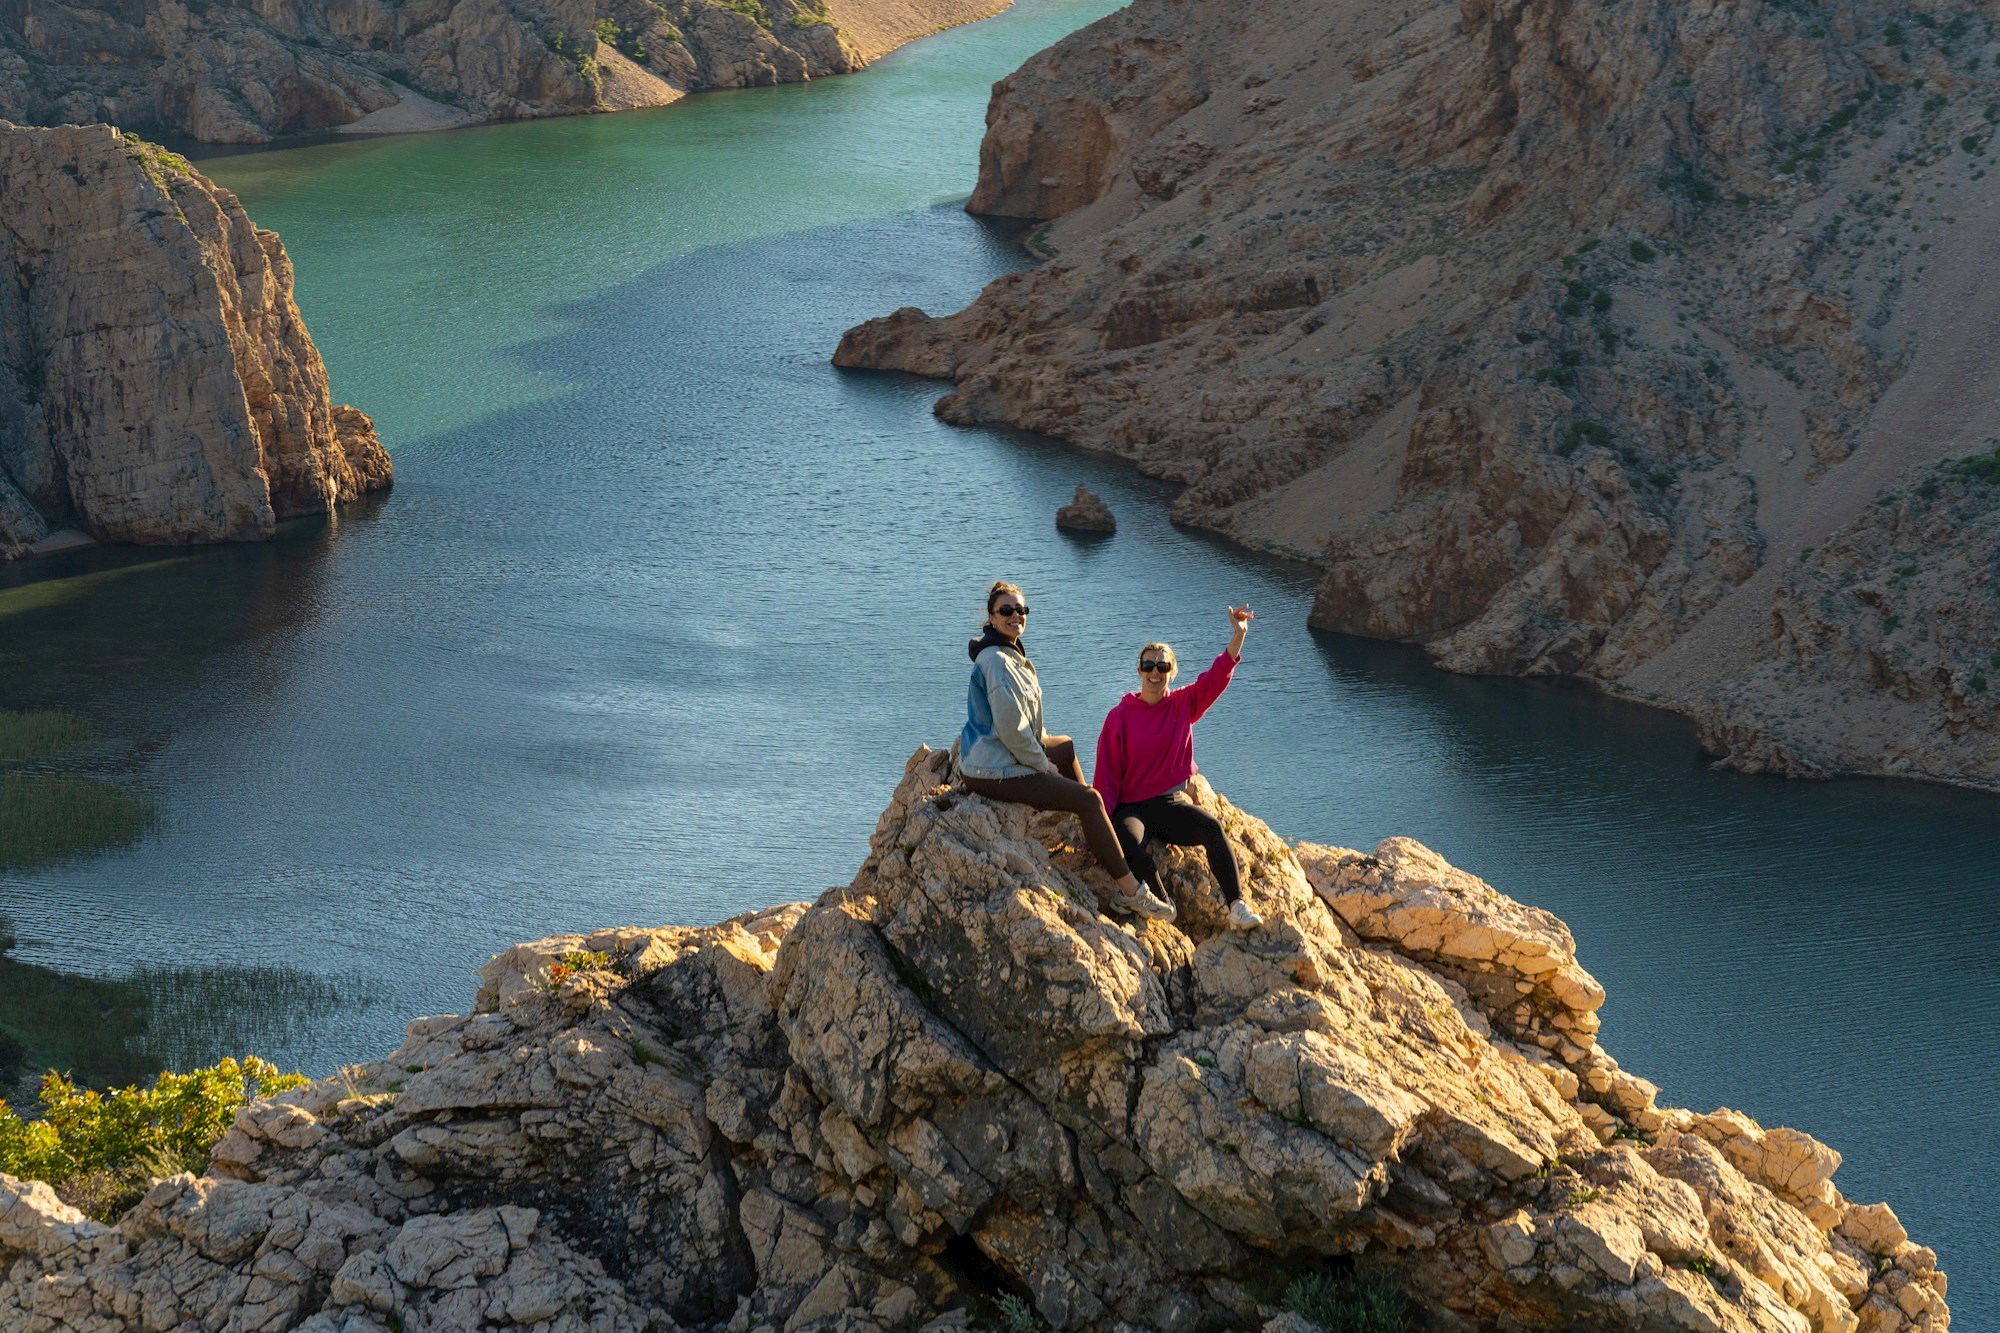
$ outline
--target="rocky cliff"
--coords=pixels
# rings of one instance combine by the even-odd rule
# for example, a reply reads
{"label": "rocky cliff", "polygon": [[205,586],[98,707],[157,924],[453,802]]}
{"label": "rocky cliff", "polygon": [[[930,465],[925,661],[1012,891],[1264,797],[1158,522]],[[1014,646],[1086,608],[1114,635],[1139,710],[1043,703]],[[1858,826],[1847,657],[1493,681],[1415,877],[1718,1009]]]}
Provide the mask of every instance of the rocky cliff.
{"label": "rocky cliff", "polygon": [[[1987,643],[1956,629],[1992,617],[1991,536],[1969,517],[2000,502],[2000,470],[1958,464],[2000,437],[2000,401],[1983,348],[2000,330],[2000,178],[1988,170],[2000,100],[1993,21],[1981,9],[1933,3],[1535,4],[1512,0],[1383,0],[1305,10],[1264,0],[1142,0],[1044,52],[995,89],[972,210],[1049,221],[1034,241],[1049,262],[995,282],[968,310],[941,320],[907,309],[851,331],[836,360],[953,379],[944,417],[1025,427],[1106,449],[1187,484],[1173,517],[1324,566],[1313,621],[1332,630],[1423,643],[1448,670],[1577,676],[1696,715],[1708,744],[1738,766],[1801,773],[1878,772],[1999,786]],[[1956,489],[1954,506],[1897,499],[1936,480]],[[1913,583],[1890,576],[1904,562],[1927,571]]]}
{"label": "rocky cliff", "polygon": [[330,400],[326,373],[292,298],[292,269],[277,235],[254,227],[233,195],[207,181],[182,160],[103,125],[33,130],[0,122],[0,554],[16,554],[59,528],[82,528],[100,540],[157,544],[268,538],[278,518],[320,512],[390,483],[391,464],[366,415]]}
{"label": "rocky cliff", "polygon": [[663,104],[689,91],[766,85],[844,73],[917,36],[996,12],[1006,0],[438,0],[282,0],[185,5],[173,0],[0,0],[0,116],[35,123],[102,121],[217,143],[261,143],[281,135],[343,127],[385,132]]}
{"label": "rocky cliff", "polygon": [[1944,1333],[1946,1278],[1885,1205],[1850,1204],[1831,1182],[1840,1155],[1801,1132],[1659,1105],[1655,1086],[1623,1069],[1596,1041],[1603,990],[1578,963],[1568,930],[1402,838],[1361,853],[1284,841],[1197,782],[1197,798],[1231,830],[1265,928],[1231,934],[1201,857],[1171,852],[1164,873],[1180,922],[1116,925],[1095,908],[1109,886],[1089,863],[1074,822],[952,791],[944,754],[915,753],[850,886],[708,928],[621,929],[522,944],[491,961],[469,1016],[418,1019],[392,1055],[242,1111],[205,1176],[165,1179],[114,1227],[91,1222],[40,1187],[0,1177],[0,1325],[48,1329],[425,1330],[472,1329],[959,1330],[1000,1296],[1025,1300],[1052,1329],[1259,1328],[1292,1275],[1352,1261],[1405,1288],[1439,1328]]}

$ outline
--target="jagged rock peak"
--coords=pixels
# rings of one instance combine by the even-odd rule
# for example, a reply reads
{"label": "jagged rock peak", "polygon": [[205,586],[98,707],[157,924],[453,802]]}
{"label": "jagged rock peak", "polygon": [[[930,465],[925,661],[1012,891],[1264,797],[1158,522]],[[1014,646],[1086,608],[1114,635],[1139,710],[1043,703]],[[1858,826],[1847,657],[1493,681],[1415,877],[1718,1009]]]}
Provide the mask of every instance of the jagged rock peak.
{"label": "jagged rock peak", "polygon": [[392,467],[367,415],[331,401],[325,368],[293,300],[293,268],[276,233],[254,227],[234,195],[210,182],[184,160],[105,125],[27,128],[0,121],[0,422],[0,554],[16,554],[56,529],[81,528],[102,541],[170,544],[266,538],[279,518],[320,512],[390,484]]}
{"label": "jagged rock peak", "polygon": [[1595,1041],[1603,990],[1582,968],[1560,920],[1510,899],[1405,838],[1362,853],[1285,841],[1197,781],[1195,798],[1230,829],[1265,928],[1234,934],[1200,856],[1171,852],[1164,869],[1178,924],[1116,925],[1096,908],[1104,883],[1072,822],[954,791],[945,754],[917,750],[853,881],[820,897],[702,928],[622,929],[524,943],[488,964],[471,1015],[418,1019],[394,1054],[244,1110],[204,1176],[164,1180],[114,1228],[88,1221],[40,1187],[0,1179],[0,1321],[60,1328],[210,1326],[255,1330],[632,1329],[943,1330],[1003,1291],[1024,1296],[1052,1329],[1259,1327],[1289,1275],[1341,1254],[1392,1273],[1445,1327],[1839,1333],[1948,1329],[1944,1276],[1883,1205],[1851,1205],[1831,1183],[1840,1156],[1801,1132],[1667,1107]]}

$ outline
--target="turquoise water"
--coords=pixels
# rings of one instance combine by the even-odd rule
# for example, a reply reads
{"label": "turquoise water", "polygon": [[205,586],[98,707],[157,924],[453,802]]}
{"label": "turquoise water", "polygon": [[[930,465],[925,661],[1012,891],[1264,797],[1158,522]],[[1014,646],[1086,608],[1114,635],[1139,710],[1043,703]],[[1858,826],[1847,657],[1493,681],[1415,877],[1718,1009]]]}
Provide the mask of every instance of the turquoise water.
{"label": "turquoise water", "polygon": [[[1795,784],[1707,772],[1679,720],[1545,683],[1449,678],[1406,649],[1309,633],[1310,572],[1253,558],[1165,522],[1166,487],[1049,441],[943,427],[928,412],[939,385],[831,370],[826,359],[842,328],[903,304],[952,309],[1020,260],[1012,233],[964,216],[987,86],[1032,50],[1111,6],[1026,0],[1000,19],[929,39],[856,78],[698,99],[656,111],[252,154],[204,164],[286,239],[338,396],[374,413],[398,463],[396,492],[329,523],[291,524],[273,544],[187,553],[88,552],[0,570],[0,706],[61,705],[91,711],[117,740],[102,759],[159,799],[163,832],[130,851],[0,878],[30,961],[100,973],[143,962],[278,961],[369,981],[375,995],[272,1050],[315,1071],[386,1049],[409,1014],[463,1009],[474,965],[518,938],[610,922],[707,921],[846,881],[909,750],[955,733],[981,587],[998,574],[1027,585],[1052,724],[1090,740],[1142,641],[1163,636],[1198,662],[1226,640],[1225,602],[1248,600],[1260,611],[1241,673],[1198,734],[1203,767],[1222,790],[1287,834],[1355,846],[1406,833],[1572,923],[1585,961],[1609,987],[1605,1044],[1680,1105],[1730,1105],[1818,1133],[1848,1155],[1839,1182],[1857,1198],[1887,1197],[1948,1266],[1962,1328],[2000,1325],[1999,1228],[1982,1187],[1999,1165],[2000,807],[1984,796],[1889,783]],[[1062,537],[1051,517],[1079,480],[1106,496],[1122,523],[1109,541]]]}

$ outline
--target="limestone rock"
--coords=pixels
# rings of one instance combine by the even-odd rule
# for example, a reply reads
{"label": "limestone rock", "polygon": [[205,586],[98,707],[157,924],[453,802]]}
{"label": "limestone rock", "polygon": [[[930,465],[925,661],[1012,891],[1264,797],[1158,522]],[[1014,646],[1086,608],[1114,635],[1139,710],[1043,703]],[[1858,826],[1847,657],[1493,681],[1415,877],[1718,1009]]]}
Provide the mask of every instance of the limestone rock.
{"label": "limestone rock", "polygon": [[22,549],[57,527],[81,527],[100,540],[158,544],[256,539],[270,536],[277,519],[324,511],[390,483],[391,464],[365,414],[331,402],[324,366],[292,299],[292,267],[276,234],[255,228],[235,198],[174,157],[101,125],[34,129],[0,123],[0,411],[0,551]]}
{"label": "limestone rock", "polygon": [[386,4],[376,0],[235,0],[192,6],[165,0],[120,4],[55,2],[0,8],[0,115],[24,122],[107,121],[207,142],[259,143],[290,134],[343,127],[388,132],[659,105],[692,91],[765,85],[849,72],[912,38],[998,11],[1000,0],[754,0],[742,4],[710,0],[458,0]]}
{"label": "limestone rock", "polygon": [[[1402,838],[1362,853],[1286,843],[1196,779],[1191,794],[1237,842],[1263,929],[1232,933],[1201,856],[1170,850],[1161,867],[1178,923],[1116,923],[1097,906],[1109,888],[1074,822],[954,790],[947,755],[921,747],[911,759],[851,884],[707,928],[619,929],[520,944],[486,965],[471,1015],[417,1019],[389,1057],[242,1110],[205,1177],[163,1180],[114,1229],[79,1216],[42,1187],[0,1179],[0,1326],[94,1327],[946,1330],[1003,1281],[1052,1329],[1278,1327],[1249,1284],[1357,1253],[1453,1326],[1782,1333],[1949,1329],[1944,1276],[1883,1205],[1850,1205],[1832,1183],[1839,1155],[1800,1132],[1656,1105],[1657,1088],[1620,1070],[1590,1035],[1603,993],[1580,967],[1567,929]],[[607,954],[611,967],[553,971],[577,950]]]}
{"label": "limestone rock", "polygon": [[1072,501],[1058,509],[1055,522],[1059,529],[1087,532],[1113,533],[1116,529],[1116,521],[1106,502],[1079,482]]}
{"label": "limestone rock", "polygon": [[[1971,682],[1970,633],[1921,639],[1934,616],[1829,597],[1809,575],[1835,546],[1895,562],[1865,511],[2000,434],[2000,407],[1971,348],[2000,335],[2000,297],[1978,280],[1991,267],[1981,239],[2000,223],[2000,177],[1980,169],[2000,70],[1962,69],[1930,8],[1894,0],[1691,6],[1658,0],[1609,8],[1450,0],[1298,8],[1261,0],[1132,5],[1044,51],[995,88],[971,211],[1044,221],[1030,247],[1049,262],[1000,279],[957,315],[902,310],[849,331],[835,360],[951,379],[940,417],[1048,432],[1186,484],[1172,517],[1324,568],[1311,621],[1341,632],[1416,642],[1454,672],[1575,676],[1696,715],[1706,745],[1740,767],[1814,773],[1861,771],[2000,784],[1995,728]],[[1923,596],[1988,604],[1984,530],[1935,524]],[[1799,665],[1807,644],[1826,644],[1832,660]]]}

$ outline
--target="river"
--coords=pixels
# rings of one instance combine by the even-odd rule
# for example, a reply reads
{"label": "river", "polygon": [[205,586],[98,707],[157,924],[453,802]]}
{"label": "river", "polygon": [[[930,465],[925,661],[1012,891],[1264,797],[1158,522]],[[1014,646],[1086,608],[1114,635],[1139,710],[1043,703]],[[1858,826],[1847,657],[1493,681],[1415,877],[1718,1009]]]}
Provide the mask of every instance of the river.
{"label": "river", "polygon": [[[202,163],[288,243],[302,306],[341,399],[373,413],[397,463],[395,492],[328,522],[292,523],[273,544],[186,552],[85,551],[0,569],[0,707],[61,705],[94,716],[119,743],[115,765],[159,803],[160,831],[128,849],[0,876],[28,961],[101,974],[140,964],[281,962],[357,983],[354,1001],[269,1036],[269,1053],[317,1072],[385,1051],[408,1015],[464,1009],[478,963],[519,938],[610,923],[705,922],[847,881],[904,760],[917,743],[947,744],[962,715],[966,640],[995,575],[1026,585],[1052,725],[1089,740],[1147,638],[1170,639],[1193,666],[1226,640],[1225,603],[1248,600],[1259,613],[1237,682],[1198,733],[1204,772],[1284,834],[1357,847],[1404,833],[1571,923],[1584,961],[1609,988],[1604,1044],[1681,1106],[1728,1105],[1817,1133],[1848,1156],[1838,1181],[1853,1198],[1891,1198],[1913,1233],[1940,1251],[1962,1327],[2000,1326],[2000,1229],[1984,1185],[2000,1166],[2000,804],[1977,794],[1878,781],[1809,785],[1706,771],[1682,721],[1555,684],[1446,677],[1411,650],[1308,632],[1311,571],[1261,560],[1165,522],[1169,489],[1110,460],[1037,439],[941,426],[928,411],[940,385],[828,367],[841,329],[904,304],[952,310],[1021,260],[1014,232],[964,215],[988,85],[1035,49],[1114,6],[1102,0],[1024,0],[1004,16],[920,42],[858,77],[695,98],[663,110],[267,151]],[[1106,496],[1122,525],[1109,541],[1059,535],[1051,516],[1079,480]]]}

